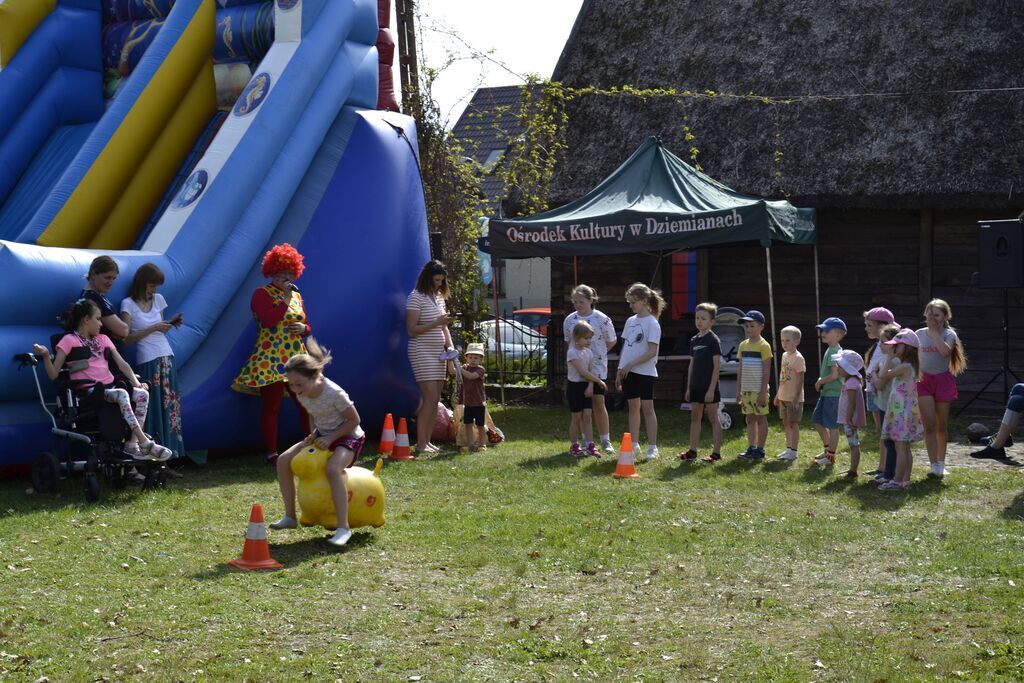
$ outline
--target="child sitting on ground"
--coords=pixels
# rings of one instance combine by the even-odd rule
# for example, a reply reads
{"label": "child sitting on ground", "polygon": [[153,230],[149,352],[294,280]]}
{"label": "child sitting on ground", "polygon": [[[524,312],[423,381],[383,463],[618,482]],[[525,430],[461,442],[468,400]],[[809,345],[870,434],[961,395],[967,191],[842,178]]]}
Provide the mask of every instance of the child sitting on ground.
{"label": "child sitting on ground", "polygon": [[366,439],[360,424],[360,417],[352,401],[343,389],[323,374],[323,370],[332,360],[329,350],[321,348],[314,338],[310,337],[305,341],[307,353],[292,356],[287,362],[284,369],[290,388],[310,416],[314,429],[310,435],[281,454],[276,463],[278,481],[285,510],[284,516],[269,526],[275,530],[295,528],[297,524],[295,505],[296,490],[290,462],[304,448],[313,445],[320,449],[334,452],[326,464],[326,477],[330,487],[337,518],[337,532],[327,540],[332,546],[344,546],[352,536],[348,524],[348,499],[345,469],[354,464]]}
{"label": "child sitting on ground", "polygon": [[[460,370],[462,379],[459,400],[463,407],[464,451],[475,451],[487,449],[485,425],[486,399],[484,385],[485,370],[482,364],[484,360],[484,347],[482,343],[470,343],[465,353],[466,363],[462,365]],[[476,442],[473,438],[473,424],[476,424]]]}

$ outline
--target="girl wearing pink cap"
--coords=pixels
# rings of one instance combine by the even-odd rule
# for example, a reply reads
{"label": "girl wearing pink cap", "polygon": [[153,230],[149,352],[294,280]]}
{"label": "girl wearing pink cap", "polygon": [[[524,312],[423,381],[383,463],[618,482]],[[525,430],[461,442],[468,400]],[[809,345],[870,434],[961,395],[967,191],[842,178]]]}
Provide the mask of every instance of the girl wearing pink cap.
{"label": "girl wearing pink cap", "polygon": [[919,339],[920,377],[917,386],[923,423],[925,430],[925,442],[931,466],[929,476],[939,478],[948,473],[945,468],[945,458],[947,446],[947,427],[950,405],[958,396],[955,377],[966,370],[966,356],[961,342],[954,328],[949,323],[953,315],[948,303],[940,299],[932,299],[924,309],[926,326],[915,331]]}
{"label": "girl wearing pink cap", "polygon": [[895,442],[897,454],[895,475],[892,480],[879,486],[880,490],[896,491],[904,490],[909,486],[912,466],[911,443],[925,438],[918,401],[916,383],[919,365],[918,354],[919,341],[916,332],[905,328],[884,344],[894,347],[893,356],[900,361],[898,365],[882,371],[881,377],[892,384],[883,425],[883,435]]}

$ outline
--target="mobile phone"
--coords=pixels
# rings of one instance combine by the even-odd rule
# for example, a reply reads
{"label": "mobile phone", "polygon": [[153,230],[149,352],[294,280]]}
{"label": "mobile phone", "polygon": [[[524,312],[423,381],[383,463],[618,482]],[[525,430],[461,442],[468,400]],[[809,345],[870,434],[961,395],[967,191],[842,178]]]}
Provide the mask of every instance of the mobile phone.
{"label": "mobile phone", "polygon": [[171,325],[177,326],[181,325],[183,321],[183,313],[178,313],[169,321]]}

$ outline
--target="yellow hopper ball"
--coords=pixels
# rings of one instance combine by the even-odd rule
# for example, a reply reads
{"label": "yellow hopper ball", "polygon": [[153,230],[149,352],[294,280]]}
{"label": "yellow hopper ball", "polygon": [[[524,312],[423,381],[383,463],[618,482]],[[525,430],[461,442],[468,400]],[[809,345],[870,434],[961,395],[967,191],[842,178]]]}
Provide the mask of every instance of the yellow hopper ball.
{"label": "yellow hopper ball", "polygon": [[[330,486],[326,478],[326,463],[333,453],[310,446],[302,450],[291,462],[291,470],[298,480],[297,497],[301,511],[299,522],[305,526],[322,526],[328,529],[337,529],[337,518],[332,499]],[[360,467],[352,467],[345,470],[349,502],[348,528],[356,528],[366,526],[380,527],[385,523],[384,512],[385,493],[379,474],[384,461],[379,458],[373,471]]]}

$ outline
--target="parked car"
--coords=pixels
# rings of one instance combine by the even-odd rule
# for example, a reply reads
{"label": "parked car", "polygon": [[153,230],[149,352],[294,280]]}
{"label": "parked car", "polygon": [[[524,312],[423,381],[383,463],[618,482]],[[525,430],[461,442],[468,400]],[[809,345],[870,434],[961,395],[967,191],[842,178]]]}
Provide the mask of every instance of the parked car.
{"label": "parked car", "polygon": [[[499,325],[502,353],[506,359],[537,358],[546,359],[547,352],[546,345],[546,337],[528,326],[514,320],[500,319]],[[479,325],[479,330],[486,340],[488,354],[496,354],[497,346],[495,338],[495,320],[483,320]]]}
{"label": "parked car", "polygon": [[526,308],[513,311],[512,315],[512,319],[530,327],[546,337],[551,319],[551,311],[550,307],[537,307],[533,308]]}

